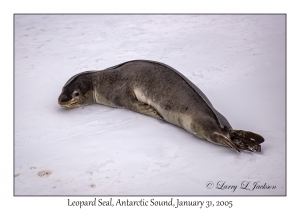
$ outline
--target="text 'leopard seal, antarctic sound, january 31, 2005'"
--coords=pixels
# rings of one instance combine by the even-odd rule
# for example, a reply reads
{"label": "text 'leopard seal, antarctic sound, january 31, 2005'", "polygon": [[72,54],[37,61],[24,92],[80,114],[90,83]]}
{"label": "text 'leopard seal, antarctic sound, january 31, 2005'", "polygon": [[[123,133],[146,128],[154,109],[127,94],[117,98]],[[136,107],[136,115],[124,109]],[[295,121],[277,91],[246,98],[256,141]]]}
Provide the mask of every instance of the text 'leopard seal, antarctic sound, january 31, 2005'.
{"label": "text 'leopard seal, antarctic sound, january 31, 2005'", "polygon": [[182,128],[196,136],[218,145],[226,146],[238,152],[242,149],[253,152],[260,152],[261,148],[260,144],[265,141],[263,137],[253,132],[233,129],[225,117],[216,110],[202,91],[188,79],[179,72],[171,67],[165,64],[153,61],[143,60],[133,60],[99,71],[88,71],[77,74],[70,78],[64,86],[58,100],[60,106],[67,109],[95,103],[120,108],[124,108],[160,119]]}

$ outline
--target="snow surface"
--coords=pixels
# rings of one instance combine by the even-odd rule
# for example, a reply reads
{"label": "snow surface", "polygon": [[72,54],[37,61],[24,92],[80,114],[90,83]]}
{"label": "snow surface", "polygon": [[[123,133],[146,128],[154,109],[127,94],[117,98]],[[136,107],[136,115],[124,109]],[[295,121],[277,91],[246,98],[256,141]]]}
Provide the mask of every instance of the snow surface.
{"label": "snow surface", "polygon": [[[286,156],[285,85],[285,15],[43,15],[15,15],[15,21],[15,152],[14,191],[15,195],[286,195]],[[137,59],[155,60],[171,66],[185,75],[203,91],[218,111],[224,115],[235,129],[249,130],[260,134],[265,138],[261,153],[243,152],[239,154],[225,147],[218,146],[195,137],[184,130],[162,121],[127,110],[98,105],[92,105],[70,110],[64,110],[57,104],[57,99],[65,82],[76,73],[88,70],[100,70],[127,61]],[[242,181],[250,181],[250,185],[258,181],[260,185],[276,186],[276,189],[256,189],[252,191],[240,189]],[[236,185],[238,189],[215,189],[218,181],[223,181],[228,186]],[[207,189],[206,185],[210,181],[214,183],[214,189]]]}

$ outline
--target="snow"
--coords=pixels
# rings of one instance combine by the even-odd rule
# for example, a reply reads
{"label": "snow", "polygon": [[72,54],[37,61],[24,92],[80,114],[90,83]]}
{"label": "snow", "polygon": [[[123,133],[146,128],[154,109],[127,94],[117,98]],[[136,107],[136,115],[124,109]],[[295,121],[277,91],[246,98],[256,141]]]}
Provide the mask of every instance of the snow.
{"label": "snow", "polygon": [[[285,15],[15,15],[15,144],[14,195],[286,195],[286,150],[285,89],[286,85],[285,52]],[[65,82],[73,75],[86,70],[100,70],[127,61],[137,59],[144,59],[162,62],[180,71],[203,91],[217,110],[225,116],[234,128],[256,132],[265,138],[261,153],[243,152],[239,154],[225,147],[218,146],[197,138],[184,130],[156,119],[123,109],[118,109],[100,105],[92,105],[70,110],[64,110],[57,104],[57,99]],[[244,181],[264,185],[276,186],[276,189],[263,189],[247,190],[239,188]],[[234,192],[230,189],[216,189],[218,182],[230,186],[239,186]],[[210,181],[214,183],[214,189],[207,189],[206,184]]]}

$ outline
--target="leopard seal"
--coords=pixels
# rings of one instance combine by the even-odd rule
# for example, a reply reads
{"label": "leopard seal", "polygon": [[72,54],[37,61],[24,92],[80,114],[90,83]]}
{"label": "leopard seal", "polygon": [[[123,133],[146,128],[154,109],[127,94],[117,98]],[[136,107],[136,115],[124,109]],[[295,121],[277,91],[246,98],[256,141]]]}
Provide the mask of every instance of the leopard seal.
{"label": "leopard seal", "polygon": [[159,119],[180,127],[186,130],[197,137],[208,141],[215,144],[228,147],[238,152],[244,150],[254,152],[260,152],[261,148],[260,144],[264,142],[264,138],[258,134],[248,131],[233,129],[227,119],[215,109],[203,92],[180,72],[169,66],[159,62],[147,60],[133,60],[102,70],[92,71],[88,71],[77,74],[70,78],[63,87],[58,102],[61,107],[68,109],[95,103],[120,108],[124,108]]}

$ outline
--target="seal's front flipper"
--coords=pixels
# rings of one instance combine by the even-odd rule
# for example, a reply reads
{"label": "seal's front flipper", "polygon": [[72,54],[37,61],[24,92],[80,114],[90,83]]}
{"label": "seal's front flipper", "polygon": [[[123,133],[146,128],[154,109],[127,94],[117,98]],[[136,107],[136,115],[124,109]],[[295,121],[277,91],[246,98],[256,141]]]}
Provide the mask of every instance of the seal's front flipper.
{"label": "seal's front flipper", "polygon": [[264,142],[264,138],[258,134],[249,131],[237,130],[230,130],[230,136],[231,140],[235,143],[235,145],[241,149],[246,150],[253,152],[261,152],[261,148],[260,144]]}
{"label": "seal's front flipper", "polygon": [[164,120],[163,119],[155,109],[150,105],[139,101],[136,101],[132,103],[130,109],[133,111],[137,112],[154,117],[158,119]]}
{"label": "seal's front flipper", "polygon": [[240,150],[238,148],[232,141],[222,134],[221,134],[214,132],[214,142],[218,144],[220,144],[224,146],[226,146],[238,152],[240,152]]}

